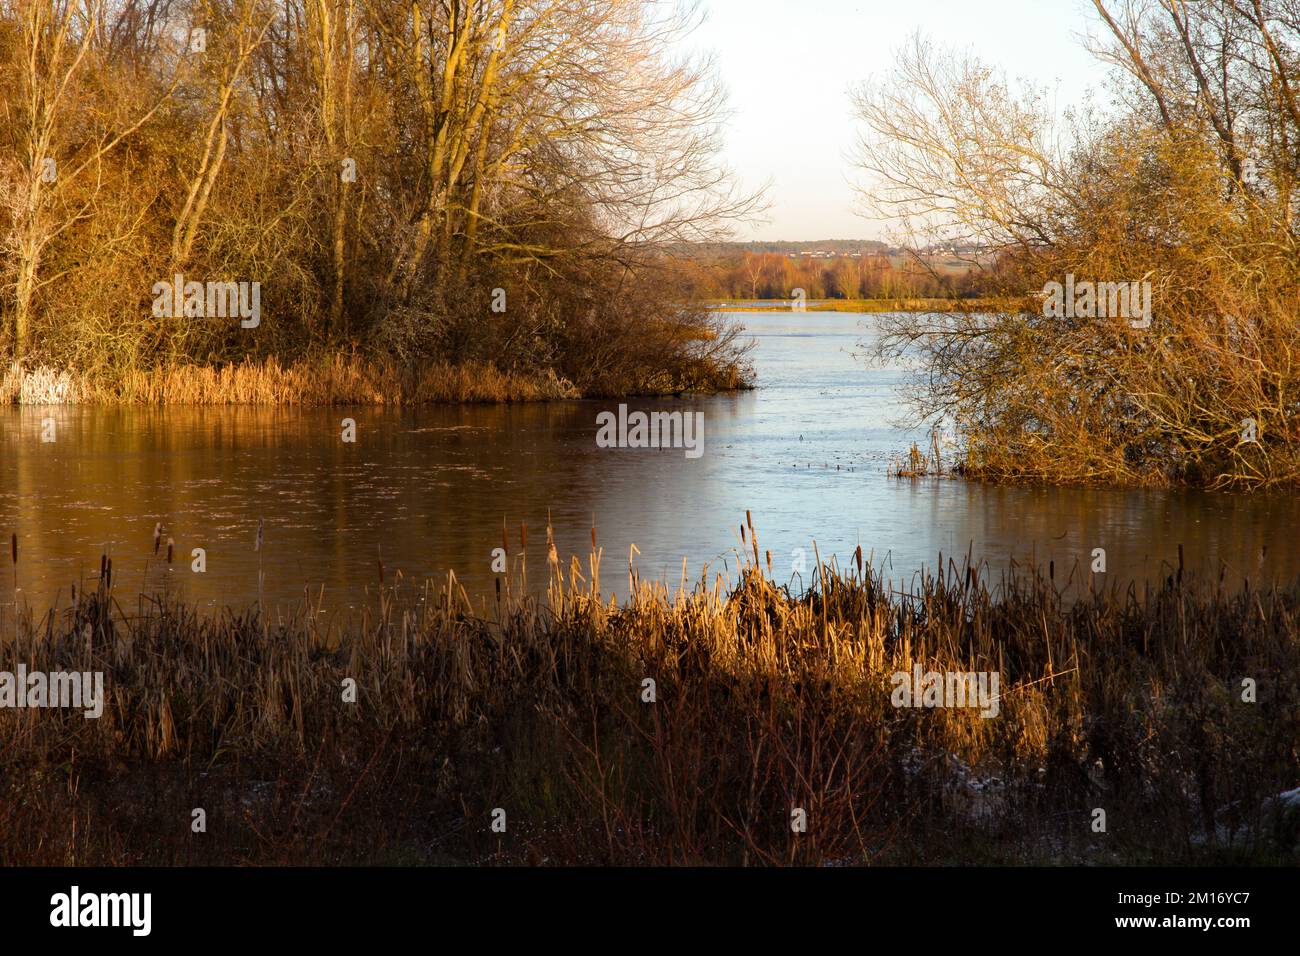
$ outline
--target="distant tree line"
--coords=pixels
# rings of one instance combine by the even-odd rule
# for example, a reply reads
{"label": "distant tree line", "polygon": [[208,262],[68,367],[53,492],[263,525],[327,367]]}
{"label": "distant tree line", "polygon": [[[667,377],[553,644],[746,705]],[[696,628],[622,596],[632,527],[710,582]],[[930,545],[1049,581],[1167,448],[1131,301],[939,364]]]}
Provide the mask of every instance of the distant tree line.
{"label": "distant tree line", "polygon": [[680,273],[696,300],[790,298],[798,288],[810,299],[970,298],[980,294],[982,276],[973,263],[894,253],[825,257],[745,252],[718,257],[700,256],[678,261]]}
{"label": "distant tree line", "polygon": [[829,239],[800,241],[766,240],[703,242],[675,244],[666,247],[670,253],[697,258],[722,258],[749,253],[761,254],[770,253],[797,255],[817,253],[832,253],[838,255],[894,254],[898,251],[885,242],[877,240],[858,240]]}

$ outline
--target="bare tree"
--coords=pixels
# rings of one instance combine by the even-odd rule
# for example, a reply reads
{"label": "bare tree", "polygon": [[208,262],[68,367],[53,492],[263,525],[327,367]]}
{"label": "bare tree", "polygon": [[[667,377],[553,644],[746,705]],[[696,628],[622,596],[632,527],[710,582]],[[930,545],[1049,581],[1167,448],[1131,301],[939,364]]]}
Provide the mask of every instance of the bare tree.
{"label": "bare tree", "polygon": [[[861,152],[863,197],[871,213],[901,223],[920,242],[937,238],[974,243],[989,266],[988,288],[1003,295],[1006,310],[884,317],[878,353],[922,358],[912,395],[922,415],[949,417],[966,436],[968,473],[996,477],[1255,485],[1300,479],[1300,436],[1296,429],[1300,335],[1292,305],[1300,285],[1293,201],[1296,138],[1289,96],[1298,63],[1293,3],[1096,2],[1100,23],[1112,42],[1090,41],[1097,54],[1115,67],[1121,107],[1113,113],[1054,117],[1034,91],[1013,92],[999,75],[973,60],[940,51],[918,38],[902,53],[888,78],[860,89],[854,101],[865,127]],[[1155,321],[1135,326],[1113,314],[1049,313],[1037,292],[1066,279],[1084,284],[1136,282],[1151,286]]]}

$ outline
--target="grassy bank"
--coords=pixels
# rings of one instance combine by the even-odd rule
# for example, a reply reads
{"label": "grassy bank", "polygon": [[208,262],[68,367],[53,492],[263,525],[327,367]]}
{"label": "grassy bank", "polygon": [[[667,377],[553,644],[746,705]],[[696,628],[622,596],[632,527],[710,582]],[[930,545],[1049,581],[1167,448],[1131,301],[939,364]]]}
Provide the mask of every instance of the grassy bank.
{"label": "grassy bank", "polygon": [[[497,594],[472,602],[453,579],[418,593],[378,582],[374,607],[362,618],[342,623],[307,605],[287,616],[242,609],[205,617],[169,598],[114,593],[110,563],[94,589],[75,594],[65,607],[5,628],[0,669],[104,671],[108,703],[97,721],[71,710],[0,710],[0,864],[396,863],[669,864],[1296,862],[1300,809],[1278,796],[1300,784],[1300,582],[1284,590],[1228,594],[1216,583],[1171,579],[1158,589],[1065,601],[1049,578],[1027,574],[990,585],[976,570],[951,567],[899,594],[867,566],[816,568],[816,590],[795,596],[762,574],[751,528],[752,561],[735,591],[704,582],[677,600],[628,571],[631,598],[621,606],[600,599],[600,550],[583,565],[548,563],[546,598],[525,598],[528,571],[516,557]],[[973,708],[908,709],[891,704],[891,674],[931,670],[1000,673],[999,715],[985,719]],[[1257,681],[1257,702],[1241,700],[1243,678]],[[793,809],[806,810],[807,832],[792,832]],[[206,811],[206,832],[192,832],[195,808]],[[506,832],[492,832],[494,810],[505,811]],[[1093,831],[1096,809],[1105,809],[1107,832]]]}
{"label": "grassy bank", "polygon": [[[180,365],[156,369],[84,373],[56,370],[45,365],[27,369],[13,364],[0,378],[0,405],[82,404],[193,405],[253,404],[262,405],[414,405],[437,402],[460,403],[496,403],[580,398],[589,393],[553,371],[504,371],[486,362],[427,363],[413,369],[389,360],[337,354],[285,364],[273,358],[210,366]],[[703,366],[685,383],[670,376],[628,384],[638,394],[684,390],[713,391],[750,387],[750,374],[735,366]],[[589,394],[604,395],[609,389],[600,387]]]}
{"label": "grassy bank", "polygon": [[555,376],[504,372],[486,363],[447,364],[438,362],[412,371],[388,362],[337,355],[316,361],[302,361],[286,365],[272,358],[217,366],[181,365],[149,371],[130,370],[117,373],[83,374],[42,367],[26,369],[13,365],[0,381],[0,404],[57,404],[68,403],[165,405],[169,404],[398,405],[431,402],[507,402],[579,397],[574,385]]}

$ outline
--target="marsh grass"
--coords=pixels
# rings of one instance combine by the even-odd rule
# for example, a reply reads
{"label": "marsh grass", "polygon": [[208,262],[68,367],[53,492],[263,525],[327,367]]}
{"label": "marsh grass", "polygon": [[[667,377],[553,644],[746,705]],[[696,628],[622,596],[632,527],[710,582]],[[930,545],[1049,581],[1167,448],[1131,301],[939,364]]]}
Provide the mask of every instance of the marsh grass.
{"label": "marsh grass", "polygon": [[217,365],[177,365],[148,370],[132,369],[79,374],[42,367],[27,369],[13,364],[0,380],[0,404],[50,404],[73,403],[160,405],[180,404],[203,405],[241,404],[321,406],[339,404],[374,405],[407,405],[437,402],[484,402],[533,401],[579,397],[575,386],[551,372],[537,374],[503,371],[488,363],[431,363],[412,370],[389,360],[364,358],[354,355],[334,354],[317,359],[284,364],[274,358]]}
{"label": "marsh grass", "polygon": [[[629,556],[629,596],[621,605],[600,595],[597,529],[586,564],[548,550],[546,594],[529,593],[519,552],[494,597],[473,602],[454,577],[416,589],[381,569],[373,607],[353,619],[336,619],[308,596],[290,613],[251,608],[204,615],[164,594],[119,598],[106,560],[98,584],[38,618],[25,613],[0,644],[0,670],[104,670],[108,700],[101,720],[59,710],[0,710],[0,864],[280,863],[741,864],[1295,861],[1294,831],[1272,798],[1300,782],[1300,586],[1229,593],[1219,584],[1172,577],[1160,587],[1066,598],[1049,578],[1021,568],[990,584],[981,566],[949,562],[900,590],[857,555],[848,569],[819,561],[813,590],[798,595],[761,573],[759,544],[750,525],[741,582],[701,581],[686,591],[639,579]],[[891,673],[923,669],[1001,673],[1001,716],[984,720],[975,709],[897,709],[890,704]],[[508,833],[489,831],[494,807],[507,809]],[[189,831],[193,807],[206,808],[208,832]],[[1258,703],[1240,701],[1243,677],[1258,681]],[[808,833],[791,833],[790,811],[807,810]],[[1092,809],[1107,810],[1108,833],[1091,832]],[[357,703],[342,702],[346,678],[357,681]],[[656,702],[643,701],[645,678],[655,680]]]}

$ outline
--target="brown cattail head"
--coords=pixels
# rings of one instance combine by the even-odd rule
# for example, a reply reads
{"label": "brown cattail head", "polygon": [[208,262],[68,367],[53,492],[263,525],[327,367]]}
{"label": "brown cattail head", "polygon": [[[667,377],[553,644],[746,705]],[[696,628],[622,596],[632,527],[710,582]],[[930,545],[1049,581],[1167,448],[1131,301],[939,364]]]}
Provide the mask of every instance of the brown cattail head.
{"label": "brown cattail head", "polygon": [[153,534],[153,552],[156,557],[160,547],[162,527],[161,522],[156,522]]}
{"label": "brown cattail head", "polygon": [[172,563],[173,559],[174,539],[169,536],[167,540],[167,554],[166,559],[168,564]]}

